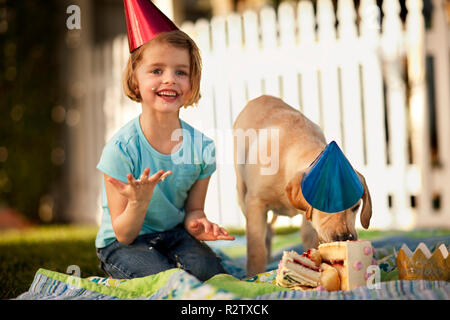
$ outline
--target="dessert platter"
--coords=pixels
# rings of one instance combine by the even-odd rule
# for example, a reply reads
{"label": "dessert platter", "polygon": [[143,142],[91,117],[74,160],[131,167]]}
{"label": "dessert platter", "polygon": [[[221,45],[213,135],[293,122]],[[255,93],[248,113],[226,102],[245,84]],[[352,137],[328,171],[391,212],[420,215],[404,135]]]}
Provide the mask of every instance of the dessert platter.
{"label": "dessert platter", "polygon": [[278,267],[276,281],[277,285],[298,290],[324,290],[328,291],[347,290],[351,290],[358,287],[367,285],[376,271],[372,266],[376,266],[378,262],[373,258],[374,250],[370,241],[342,241],[322,244],[316,249],[311,249],[301,254],[294,251],[284,251],[283,256]]}

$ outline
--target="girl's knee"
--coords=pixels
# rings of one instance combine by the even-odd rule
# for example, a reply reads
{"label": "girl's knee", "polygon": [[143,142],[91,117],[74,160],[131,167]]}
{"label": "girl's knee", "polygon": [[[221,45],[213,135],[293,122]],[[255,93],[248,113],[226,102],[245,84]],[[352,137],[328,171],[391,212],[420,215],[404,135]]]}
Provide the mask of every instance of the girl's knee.
{"label": "girl's knee", "polygon": [[220,274],[227,273],[223,267],[220,258],[216,256],[211,256],[209,257],[199,257],[196,262],[189,265],[183,265],[182,263],[180,267],[184,269],[193,275],[201,281],[205,281],[214,276]]}

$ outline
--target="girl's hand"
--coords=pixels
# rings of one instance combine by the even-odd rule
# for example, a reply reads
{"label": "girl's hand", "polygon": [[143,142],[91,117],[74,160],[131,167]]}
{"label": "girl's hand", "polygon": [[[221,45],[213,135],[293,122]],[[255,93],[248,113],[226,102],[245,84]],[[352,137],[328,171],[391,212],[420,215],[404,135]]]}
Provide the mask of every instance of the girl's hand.
{"label": "girl's hand", "polygon": [[224,228],[220,227],[216,224],[211,222],[206,218],[198,218],[200,219],[195,219],[189,222],[186,226],[187,231],[194,237],[199,240],[202,241],[228,240],[233,240],[236,238],[228,234],[228,233]]}
{"label": "girl's hand", "polygon": [[163,180],[173,172],[169,171],[165,172],[161,170],[149,177],[150,169],[146,168],[141,176],[137,181],[130,172],[127,176],[128,183],[125,183],[116,179],[109,177],[107,181],[111,182],[113,186],[117,189],[120,194],[125,197],[130,201],[145,202],[149,202],[153,194],[153,190],[157,183]]}

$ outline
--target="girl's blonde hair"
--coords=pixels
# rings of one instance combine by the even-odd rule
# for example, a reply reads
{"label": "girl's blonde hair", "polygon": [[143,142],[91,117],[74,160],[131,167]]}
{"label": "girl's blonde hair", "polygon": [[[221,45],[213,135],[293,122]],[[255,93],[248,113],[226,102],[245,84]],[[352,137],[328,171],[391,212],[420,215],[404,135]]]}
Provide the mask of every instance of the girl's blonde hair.
{"label": "girl's blonde hair", "polygon": [[138,92],[138,84],[135,76],[135,72],[141,61],[146,47],[155,43],[165,43],[173,46],[177,48],[187,49],[190,57],[190,76],[191,94],[184,105],[184,107],[197,104],[201,96],[200,91],[201,69],[201,58],[199,49],[195,43],[187,34],[180,30],[176,30],[174,31],[161,33],[151,40],[135,50],[130,54],[127,65],[124,72],[123,81],[123,88],[126,95],[134,101],[138,102],[142,101],[140,94]]}

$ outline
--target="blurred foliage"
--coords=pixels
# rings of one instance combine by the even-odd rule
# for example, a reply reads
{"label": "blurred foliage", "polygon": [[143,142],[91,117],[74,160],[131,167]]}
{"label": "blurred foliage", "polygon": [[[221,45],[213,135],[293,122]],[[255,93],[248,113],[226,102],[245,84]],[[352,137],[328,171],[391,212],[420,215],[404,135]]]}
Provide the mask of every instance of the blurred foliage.
{"label": "blurred foliage", "polygon": [[52,150],[57,147],[61,147],[62,125],[53,121],[51,115],[52,108],[58,104],[61,94],[59,83],[58,46],[66,23],[55,20],[55,16],[61,16],[64,20],[66,14],[59,6],[57,0],[47,1],[21,0],[0,0],[0,111],[1,115],[0,120],[0,206],[7,206],[15,208],[33,220],[38,220],[38,210],[41,197],[51,193],[51,189],[60,176],[60,166],[52,163]]}

